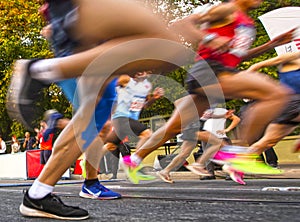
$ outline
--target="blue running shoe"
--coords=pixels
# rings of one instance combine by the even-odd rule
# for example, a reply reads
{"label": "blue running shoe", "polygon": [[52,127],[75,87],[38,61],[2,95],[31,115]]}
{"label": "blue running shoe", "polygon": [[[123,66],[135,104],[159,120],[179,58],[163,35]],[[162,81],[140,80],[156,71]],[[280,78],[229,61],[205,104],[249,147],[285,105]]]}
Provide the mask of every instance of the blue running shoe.
{"label": "blue running shoe", "polygon": [[92,199],[105,200],[116,199],[121,198],[121,195],[118,193],[112,191],[101,184],[100,183],[98,180],[97,182],[92,185],[87,187],[84,183],[79,194],[80,197]]}
{"label": "blue running shoe", "polygon": [[47,128],[44,132],[43,135],[43,139],[48,142],[50,134],[53,134],[55,132],[57,121],[62,118],[63,118],[63,115],[58,112],[59,111],[53,110],[49,110],[45,112],[44,119],[46,120],[47,124]]}

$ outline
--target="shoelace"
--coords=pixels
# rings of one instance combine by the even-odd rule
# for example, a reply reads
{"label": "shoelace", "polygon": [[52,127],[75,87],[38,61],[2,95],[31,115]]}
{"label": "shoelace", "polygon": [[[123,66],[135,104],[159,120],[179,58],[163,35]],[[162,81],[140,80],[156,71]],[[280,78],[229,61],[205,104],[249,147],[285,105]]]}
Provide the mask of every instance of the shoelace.
{"label": "shoelace", "polygon": [[99,184],[100,189],[106,192],[110,190],[104,186],[100,183]]}
{"label": "shoelace", "polygon": [[63,203],[60,197],[56,195],[51,193],[50,196],[52,197],[51,200],[53,202],[57,202],[63,205],[64,207],[76,209],[81,209],[77,206],[69,206]]}
{"label": "shoelace", "polygon": [[56,195],[51,193],[50,196],[52,197],[51,200],[51,201],[56,202],[58,202],[65,206],[67,206],[61,201],[63,200],[59,199],[61,198]]}

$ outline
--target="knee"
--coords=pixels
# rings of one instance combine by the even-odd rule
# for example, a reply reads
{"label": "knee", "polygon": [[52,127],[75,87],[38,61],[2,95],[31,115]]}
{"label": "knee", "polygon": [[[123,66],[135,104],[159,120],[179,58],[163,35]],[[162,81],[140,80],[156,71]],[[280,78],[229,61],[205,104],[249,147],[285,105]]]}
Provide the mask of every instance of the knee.
{"label": "knee", "polygon": [[152,131],[149,129],[147,129],[143,131],[139,136],[141,138],[146,138],[146,139],[150,138],[151,134],[152,136]]}
{"label": "knee", "polygon": [[253,147],[261,152],[262,152],[268,148],[275,146],[277,142],[276,139],[268,138],[269,139],[265,138],[262,138],[262,139],[253,145]]}
{"label": "knee", "polygon": [[278,99],[280,100],[287,101],[287,100],[290,96],[291,95],[293,94],[293,91],[289,88],[283,85],[279,85],[274,89],[272,89],[272,93],[269,95],[271,96],[275,99],[278,100]]}
{"label": "knee", "polygon": [[264,145],[266,149],[267,148],[270,148],[275,146],[279,140],[280,139],[275,138],[271,138],[273,139],[266,140]]}

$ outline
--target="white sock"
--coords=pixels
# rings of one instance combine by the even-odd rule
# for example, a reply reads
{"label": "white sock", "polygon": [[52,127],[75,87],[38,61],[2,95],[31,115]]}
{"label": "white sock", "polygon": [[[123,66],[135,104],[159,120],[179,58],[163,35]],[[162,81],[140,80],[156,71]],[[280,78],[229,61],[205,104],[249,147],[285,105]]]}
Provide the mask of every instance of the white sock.
{"label": "white sock", "polygon": [[130,157],[131,161],[138,165],[141,165],[139,164],[143,161],[142,160],[138,155],[134,154],[133,153]]}
{"label": "white sock", "polygon": [[35,199],[40,199],[44,197],[48,194],[52,192],[54,190],[54,186],[51,186],[40,182],[36,179],[33,183],[28,192],[29,197]]}
{"label": "white sock", "polygon": [[33,63],[30,67],[30,73],[32,78],[39,80],[46,83],[51,83],[64,79],[61,72],[60,71],[57,66],[57,59],[55,58],[51,59],[47,59],[39,60]]}

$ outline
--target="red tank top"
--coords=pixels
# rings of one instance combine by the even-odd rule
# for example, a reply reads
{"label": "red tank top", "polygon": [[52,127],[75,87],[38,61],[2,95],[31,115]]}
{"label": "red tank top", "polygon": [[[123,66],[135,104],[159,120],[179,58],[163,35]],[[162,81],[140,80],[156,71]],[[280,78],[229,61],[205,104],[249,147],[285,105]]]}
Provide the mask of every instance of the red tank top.
{"label": "red tank top", "polygon": [[220,54],[215,53],[214,51],[206,47],[200,43],[198,49],[198,55],[195,60],[198,61],[204,59],[214,60],[219,62],[225,66],[232,67],[236,67],[241,61],[241,57],[246,54],[248,50],[251,46],[255,38],[256,33],[255,29],[254,22],[249,16],[242,12],[236,12],[235,15],[234,21],[231,23],[220,27],[207,29],[206,32],[211,33],[215,33],[221,36],[228,37],[232,39],[230,43],[230,47],[231,49],[227,52]]}
{"label": "red tank top", "polygon": [[53,133],[49,135],[49,139],[46,141],[45,142],[42,134],[41,132],[38,136],[40,143],[40,149],[43,150],[52,150],[53,144],[53,139],[54,135]]}

